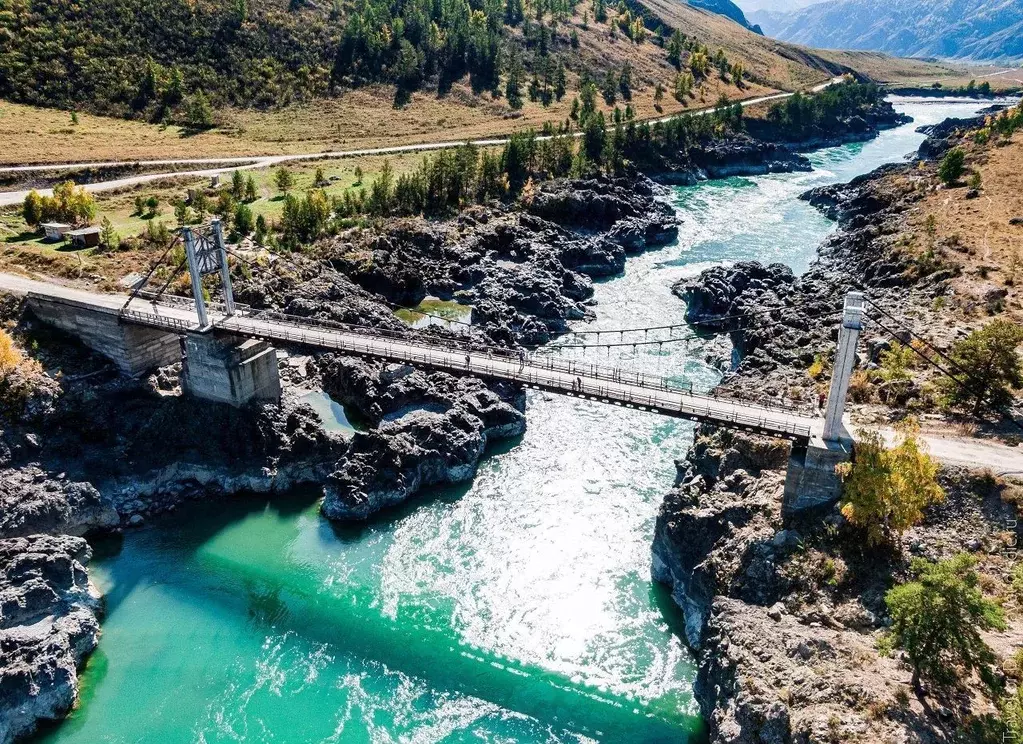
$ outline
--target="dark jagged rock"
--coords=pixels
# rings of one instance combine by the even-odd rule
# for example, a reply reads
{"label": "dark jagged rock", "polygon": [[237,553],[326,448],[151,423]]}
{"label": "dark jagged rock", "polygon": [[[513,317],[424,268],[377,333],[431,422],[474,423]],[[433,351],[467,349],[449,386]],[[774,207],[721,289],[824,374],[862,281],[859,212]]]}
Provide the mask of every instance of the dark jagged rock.
{"label": "dark jagged rock", "polygon": [[428,295],[473,306],[474,333],[493,344],[540,344],[567,330],[568,322],[588,316],[586,304],[592,297],[591,277],[607,277],[623,271],[626,256],[665,244],[677,237],[677,216],[660,198],[663,188],[640,176],[627,178],[559,179],[539,185],[518,209],[502,205],[470,207],[455,220],[395,219],[377,228],[352,230],[321,244],[319,252],[337,271],[321,268],[318,261],[294,255],[285,272],[270,278],[254,274],[239,297],[256,305],[307,317],[400,330],[405,328],[391,313],[395,306],[414,306]]}
{"label": "dark jagged rock", "polygon": [[363,520],[388,507],[404,502],[426,487],[463,482],[472,478],[488,443],[522,434],[525,430],[524,395],[520,388],[502,383],[489,388],[477,378],[461,378],[439,372],[427,373],[402,365],[364,362],[345,357],[331,357],[320,360],[325,387],[335,398],[353,405],[376,428],[356,433],[325,488],[323,511],[329,518],[342,521]]}
{"label": "dark jagged rock", "polygon": [[700,170],[700,175],[706,178],[724,178],[740,175],[758,175],[770,173],[809,172],[812,168],[809,159],[780,144],[750,137],[749,135],[742,134],[730,138],[711,141],[691,154],[693,165]]}
{"label": "dark jagged rock", "polygon": [[68,536],[35,535],[0,540],[0,744],[5,744],[30,735],[41,721],[53,721],[65,715],[73,706],[77,696],[77,670],[87,654],[95,648],[99,634],[98,612],[99,597],[89,584],[86,569],[91,556],[90,548],[82,538]]}
{"label": "dark jagged rock", "polygon": [[64,533],[81,535],[91,531],[115,528],[121,521],[110,500],[103,497],[90,483],[69,481],[65,478],[52,477],[38,467],[26,467],[19,469],[0,470],[0,537],[15,537],[43,533]]}
{"label": "dark jagged rock", "polygon": [[[771,520],[780,516],[780,505],[773,500],[772,483],[761,483],[758,478],[764,470],[782,468],[789,454],[784,444],[730,433],[714,433],[712,428],[703,427],[698,431],[695,444],[685,460],[678,463],[675,487],[666,496],[659,512],[653,546],[653,577],[672,588],[672,596],[684,611],[686,636],[691,648],[700,649],[713,597],[732,591],[742,597],[755,596],[763,605],[774,590],[772,572],[762,570],[772,551],[764,542],[772,537]],[[733,538],[738,530],[750,535],[739,544]],[[730,553],[716,552],[726,544]]]}
{"label": "dark jagged rock", "polygon": [[705,271],[696,279],[682,281],[673,286],[673,293],[686,303],[685,321],[700,330],[713,331],[730,331],[741,327],[742,321],[750,315],[766,308],[780,306],[795,280],[794,274],[788,266],[778,263],[765,266],[757,262],[740,262],[732,266],[713,267]]}
{"label": "dark jagged rock", "polygon": [[986,115],[979,115],[971,118],[948,118],[937,124],[920,127],[917,131],[927,135],[927,139],[922,143],[918,151],[919,157],[927,159],[939,159],[959,141],[962,133],[984,126]]}

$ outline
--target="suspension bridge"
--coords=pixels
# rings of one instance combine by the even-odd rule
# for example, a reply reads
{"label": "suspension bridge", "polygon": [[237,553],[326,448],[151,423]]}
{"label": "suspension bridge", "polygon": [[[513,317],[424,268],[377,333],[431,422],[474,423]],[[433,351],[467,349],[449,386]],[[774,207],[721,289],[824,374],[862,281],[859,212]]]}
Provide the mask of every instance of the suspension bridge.
{"label": "suspension bridge", "polygon": [[411,338],[405,334],[256,310],[236,304],[230,314],[220,306],[208,307],[205,325],[190,302],[177,302],[170,298],[156,300],[90,292],[0,273],[0,288],[28,296],[38,307],[45,302],[49,316],[62,305],[75,323],[84,323],[83,312],[115,313],[121,323],[175,335],[219,333],[315,348],[495,380],[505,380],[536,389],[694,421],[711,423],[797,441],[808,441],[818,420],[785,408],[696,394],[690,384],[671,383],[666,378],[573,360],[445,339]]}
{"label": "suspension bridge", "polygon": [[[280,399],[281,390],[275,344],[295,345],[519,384],[525,387],[793,441],[786,495],[799,509],[834,499],[839,489],[834,465],[851,457],[852,440],[842,421],[851,374],[855,365],[857,340],[863,325],[864,296],[854,291],[847,296],[838,329],[838,345],[824,416],[812,416],[787,406],[698,394],[688,382],[542,352],[482,344],[472,337],[390,331],[373,326],[337,323],[249,307],[235,302],[227,248],[217,219],[206,229],[183,228],[180,237],[186,254],[156,293],[145,290],[175,245],[171,244],[129,295],[92,292],[0,273],[0,289],[25,295],[38,317],[79,337],[85,344],[112,359],[124,373],[139,374],[159,366],[182,362],[182,387],[201,399],[240,405],[253,400]],[[577,332],[576,339],[598,333],[598,347],[625,347],[676,342],[673,325],[662,328]],[[188,270],[193,298],[168,297],[164,292],[184,268]],[[625,335],[666,329],[670,337],[626,342]],[[621,341],[599,344],[599,334],[619,335]],[[570,338],[563,348],[591,348]],[[220,299],[215,303],[206,298],[211,287]]]}

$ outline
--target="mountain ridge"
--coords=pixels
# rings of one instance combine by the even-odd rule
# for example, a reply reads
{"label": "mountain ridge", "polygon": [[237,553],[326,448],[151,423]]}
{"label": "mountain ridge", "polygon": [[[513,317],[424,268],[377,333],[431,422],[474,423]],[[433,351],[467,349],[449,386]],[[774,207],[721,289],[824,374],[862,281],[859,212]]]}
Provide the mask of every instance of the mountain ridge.
{"label": "mountain ridge", "polygon": [[1023,59],[1023,0],[891,0],[882,4],[872,0],[828,0],[793,12],[756,11],[749,14],[750,22],[757,22],[766,34],[783,41],[830,49],[872,50],[899,56],[926,58],[962,59],[976,61],[1011,62]]}

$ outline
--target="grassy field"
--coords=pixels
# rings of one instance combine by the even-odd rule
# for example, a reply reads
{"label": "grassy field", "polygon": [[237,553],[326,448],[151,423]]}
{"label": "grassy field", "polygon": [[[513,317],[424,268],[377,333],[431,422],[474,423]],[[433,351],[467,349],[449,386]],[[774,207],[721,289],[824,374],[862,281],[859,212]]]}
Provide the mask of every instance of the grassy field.
{"label": "grassy field", "polygon": [[[921,203],[910,212],[907,218],[908,229],[917,250],[925,250],[932,245],[946,251],[965,267],[964,275],[956,281],[955,301],[966,311],[986,307],[989,298],[1004,290],[1003,306],[1016,320],[1023,321],[1023,226],[1010,224],[1010,219],[1023,217],[1023,132],[1017,132],[1009,142],[986,146],[966,145],[967,168],[980,174],[979,198],[966,199],[969,176],[963,178],[964,186],[930,192]],[[929,234],[929,218],[933,227]]]}
{"label": "grassy field", "polygon": [[[143,248],[126,251],[92,248],[74,251],[64,245],[44,242],[40,234],[28,230],[17,207],[0,211],[0,269],[35,272],[75,279],[90,277],[109,289],[131,272],[144,271],[157,256],[156,249]],[[133,189],[96,194],[97,214],[95,225],[107,217],[121,238],[143,234],[151,221],[163,222],[173,230],[177,225],[172,204],[186,196],[189,189],[209,187],[209,179],[179,177]],[[370,185],[386,159],[397,175],[418,166],[422,159],[421,154],[386,158],[381,156],[325,161],[288,167],[296,181],[291,193],[301,194],[313,187],[317,168],[321,168],[329,184],[322,189],[329,195],[339,195],[347,189]],[[273,183],[274,170],[261,169],[242,172],[247,177],[251,174],[257,185],[258,199],[248,204],[255,216],[263,215],[269,222],[278,219],[283,209],[283,196]],[[160,205],[155,215],[138,215],[134,203],[137,196],[158,198]],[[363,172],[361,185],[356,181],[355,168],[361,168]],[[222,184],[230,184],[230,173],[221,179]]]}

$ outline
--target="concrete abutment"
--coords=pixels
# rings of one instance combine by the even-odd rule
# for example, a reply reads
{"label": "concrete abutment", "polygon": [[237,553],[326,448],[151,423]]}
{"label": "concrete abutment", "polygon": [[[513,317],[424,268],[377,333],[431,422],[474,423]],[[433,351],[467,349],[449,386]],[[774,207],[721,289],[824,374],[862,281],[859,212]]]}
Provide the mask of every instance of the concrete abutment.
{"label": "concrete abutment", "polygon": [[69,299],[41,297],[30,293],[27,303],[34,315],[42,321],[78,338],[84,345],[111,360],[122,374],[135,378],[157,367],[178,363],[181,357],[181,344],[179,335],[162,330],[122,323],[118,310],[78,302]]}
{"label": "concrete abutment", "polygon": [[118,309],[87,304],[64,298],[50,298],[29,294],[28,306],[38,319],[79,339],[84,345],[111,360],[122,374],[132,377],[140,376],[156,368],[182,362],[182,385],[187,392],[201,399],[240,407],[251,401],[280,401],[281,387],[275,350],[267,341],[211,332],[187,332],[183,334],[123,322]]}

